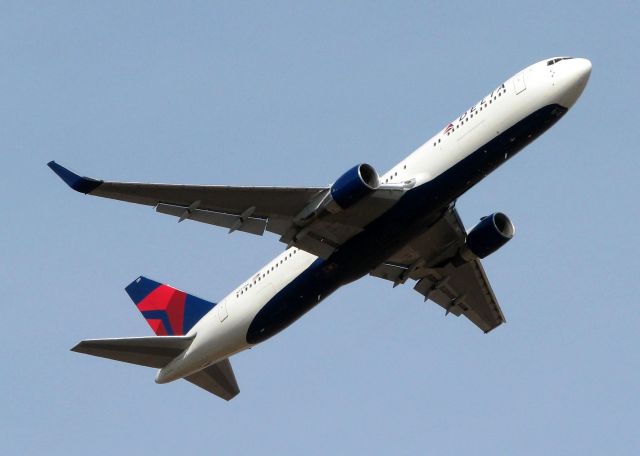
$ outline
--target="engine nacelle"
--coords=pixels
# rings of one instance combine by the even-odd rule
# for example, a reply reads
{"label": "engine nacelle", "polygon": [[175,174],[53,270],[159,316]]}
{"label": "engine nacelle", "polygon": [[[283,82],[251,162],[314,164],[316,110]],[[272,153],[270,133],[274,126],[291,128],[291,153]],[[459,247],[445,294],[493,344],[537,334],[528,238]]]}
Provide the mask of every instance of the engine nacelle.
{"label": "engine nacelle", "polygon": [[377,173],[371,165],[367,164],[361,164],[352,168],[335,181],[330,190],[331,199],[340,209],[328,207],[331,212],[342,209],[343,210],[351,206],[375,191],[379,186],[379,178]]}
{"label": "engine nacelle", "polygon": [[467,248],[478,258],[484,258],[497,250],[513,238],[515,231],[514,226],[509,218],[503,213],[498,212],[482,218],[480,222],[468,233],[466,241]]}

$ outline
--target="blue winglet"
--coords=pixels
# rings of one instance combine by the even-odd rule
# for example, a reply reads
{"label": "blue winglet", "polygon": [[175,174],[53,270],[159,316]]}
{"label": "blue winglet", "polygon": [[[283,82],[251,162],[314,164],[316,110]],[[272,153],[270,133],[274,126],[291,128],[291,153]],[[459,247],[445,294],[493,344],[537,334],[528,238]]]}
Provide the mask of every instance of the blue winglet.
{"label": "blue winglet", "polygon": [[102,181],[80,176],[58,164],[54,161],[50,161],[47,165],[72,189],[82,193],[87,194],[94,190],[104,182]]}

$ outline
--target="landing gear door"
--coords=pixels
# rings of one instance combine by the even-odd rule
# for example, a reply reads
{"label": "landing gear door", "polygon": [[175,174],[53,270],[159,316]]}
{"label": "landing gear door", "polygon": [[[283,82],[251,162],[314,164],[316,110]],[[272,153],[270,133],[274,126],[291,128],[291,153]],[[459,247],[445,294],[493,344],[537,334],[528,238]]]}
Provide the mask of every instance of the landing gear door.
{"label": "landing gear door", "polygon": [[218,310],[219,321],[222,322],[227,319],[228,315],[226,299],[225,299],[216,306]]}
{"label": "landing gear door", "polygon": [[524,91],[526,88],[524,77],[524,72],[521,72],[515,76],[513,80],[515,93],[518,94]]}

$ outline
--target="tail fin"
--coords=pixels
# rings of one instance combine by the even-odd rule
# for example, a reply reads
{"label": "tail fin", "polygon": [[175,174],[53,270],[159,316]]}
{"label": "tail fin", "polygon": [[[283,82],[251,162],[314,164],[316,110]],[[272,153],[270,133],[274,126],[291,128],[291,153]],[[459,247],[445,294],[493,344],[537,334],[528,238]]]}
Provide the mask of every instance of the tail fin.
{"label": "tail fin", "polygon": [[186,334],[201,318],[213,308],[216,304],[193,296],[165,284],[162,284],[141,276],[124,288],[157,336],[178,336]]}

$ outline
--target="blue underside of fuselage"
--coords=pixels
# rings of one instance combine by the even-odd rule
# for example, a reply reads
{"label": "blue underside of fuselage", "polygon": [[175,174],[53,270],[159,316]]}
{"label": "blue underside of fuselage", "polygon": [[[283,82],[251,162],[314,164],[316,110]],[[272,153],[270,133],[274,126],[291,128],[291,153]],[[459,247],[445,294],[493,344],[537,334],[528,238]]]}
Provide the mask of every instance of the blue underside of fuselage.
{"label": "blue underside of fuselage", "polygon": [[413,238],[422,233],[438,220],[449,204],[548,129],[566,113],[567,109],[555,103],[540,109],[519,122],[434,179],[408,191],[388,212],[370,224],[360,233],[343,245],[328,259],[317,259],[262,307],[250,325],[246,337],[248,344],[257,344],[280,332],[341,286],[362,277],[383,262]]}

